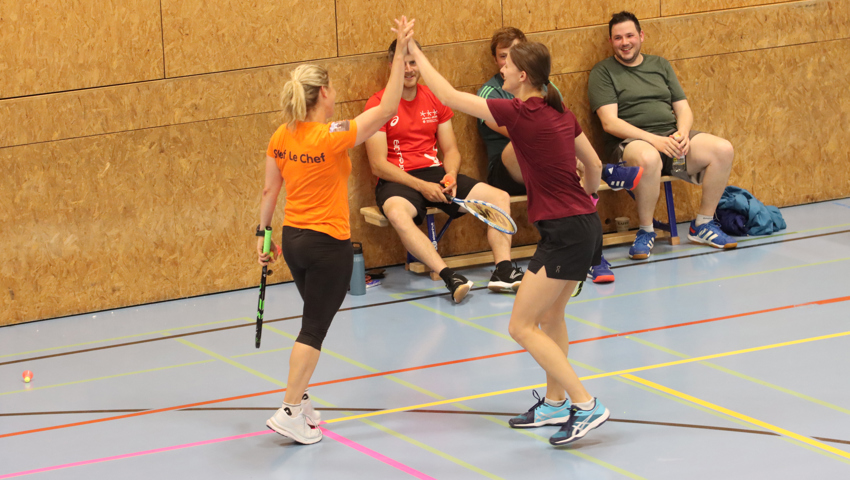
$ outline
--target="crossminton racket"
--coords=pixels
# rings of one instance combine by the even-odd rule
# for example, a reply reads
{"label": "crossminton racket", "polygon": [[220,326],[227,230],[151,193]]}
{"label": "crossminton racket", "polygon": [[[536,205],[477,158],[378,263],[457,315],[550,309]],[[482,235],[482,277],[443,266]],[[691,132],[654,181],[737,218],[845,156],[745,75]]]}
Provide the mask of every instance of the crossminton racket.
{"label": "crossminton racket", "polygon": [[517,227],[514,221],[505,211],[493,204],[484,201],[471,199],[460,199],[447,194],[446,197],[449,201],[459,204],[475,217],[498,231],[511,235],[517,233]]}
{"label": "crossminton racket", "polygon": [[[260,287],[256,321],[255,348],[260,348],[264,310],[264,304],[267,276],[273,273],[272,271],[268,269],[268,265],[263,265]],[[272,228],[268,225],[265,229],[264,236],[263,253],[267,255],[269,254],[271,246]]]}

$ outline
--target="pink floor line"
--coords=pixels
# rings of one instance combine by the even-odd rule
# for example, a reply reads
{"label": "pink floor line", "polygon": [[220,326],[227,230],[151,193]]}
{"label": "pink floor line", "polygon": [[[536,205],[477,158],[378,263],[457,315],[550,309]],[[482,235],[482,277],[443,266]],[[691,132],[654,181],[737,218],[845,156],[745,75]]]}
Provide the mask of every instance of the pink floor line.
{"label": "pink floor line", "polygon": [[[270,430],[265,430],[256,432],[221,438],[179,445],[144,451],[90,460],[71,463],[1,475],[0,480],[21,476],[50,471],[117,460],[181,449],[228,441],[272,433]],[[429,477],[420,477],[423,478],[431,478]]]}
{"label": "pink floor line", "polygon": [[412,468],[396,461],[357,443],[328,430],[323,428],[324,435],[342,444],[352,448],[375,459],[400,470],[416,478],[424,480],[435,480],[435,479]]}
{"label": "pink floor line", "polygon": [[[0,475],[0,480],[33,474],[105,462],[187,448],[235,440],[272,433],[269,429],[245,434],[161,448],[96,459],[77,462]],[[324,435],[336,441],[417,478],[424,480],[435,480],[435,479],[416,470],[335,433],[323,428]]]}

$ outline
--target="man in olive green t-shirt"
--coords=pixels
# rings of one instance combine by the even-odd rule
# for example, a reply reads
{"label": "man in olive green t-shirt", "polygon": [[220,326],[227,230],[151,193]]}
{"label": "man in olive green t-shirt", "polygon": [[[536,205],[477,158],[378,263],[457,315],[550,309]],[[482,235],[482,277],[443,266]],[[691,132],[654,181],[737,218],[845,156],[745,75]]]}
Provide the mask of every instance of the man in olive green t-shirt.
{"label": "man in olive green t-shirt", "polygon": [[[713,219],[716,207],[727,184],[733,162],[734,152],[730,141],[692,129],[693,115],[683,90],[669,62],[663,58],[639,53],[644,37],[638,20],[633,14],[624,11],[613,15],[609,25],[609,41],[613,48],[614,55],[596,64],[590,73],[588,89],[591,110],[599,116],[605,135],[605,151],[602,161],[645,167],[642,179],[635,191],[640,228],[629,252],[630,259],[649,258],[655,238],[652,220],[659,193],[661,175],[673,175],[703,187],[702,199],[697,217],[690,225],[688,238],[693,242],[706,244],[718,248],[735,248],[738,242],[721,231],[718,221]],[[674,159],[685,157],[685,165],[674,165]]]}

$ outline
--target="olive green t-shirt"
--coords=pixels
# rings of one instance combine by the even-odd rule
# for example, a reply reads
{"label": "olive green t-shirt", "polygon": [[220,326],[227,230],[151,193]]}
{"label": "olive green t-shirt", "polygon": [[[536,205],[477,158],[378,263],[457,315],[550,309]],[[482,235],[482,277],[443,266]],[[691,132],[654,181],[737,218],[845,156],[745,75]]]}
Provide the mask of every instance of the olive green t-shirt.
{"label": "olive green t-shirt", "polygon": [[[643,61],[639,66],[629,67],[621,64],[612,56],[596,64],[590,73],[588,87],[589,103],[593,112],[606,105],[617,104],[619,118],[632,125],[654,134],[664,134],[676,128],[676,119],[672,106],[673,102],[687,99],[685,94],[669,62],[664,58],[653,55],[644,55]],[[607,156],[621,140],[605,132],[604,137]]]}

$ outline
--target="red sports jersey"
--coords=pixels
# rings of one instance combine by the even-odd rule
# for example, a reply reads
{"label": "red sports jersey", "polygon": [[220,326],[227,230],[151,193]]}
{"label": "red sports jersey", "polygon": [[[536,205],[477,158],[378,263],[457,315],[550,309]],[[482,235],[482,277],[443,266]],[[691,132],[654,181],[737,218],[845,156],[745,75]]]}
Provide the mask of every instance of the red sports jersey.
{"label": "red sports jersey", "polygon": [[[442,162],[438,159],[437,134],[438,125],[447,121],[453,117],[453,111],[441,103],[431,91],[425,85],[417,85],[417,96],[412,101],[400,100],[397,114],[379,130],[387,134],[388,161],[396,165],[404,171],[409,171],[428,167],[441,166]],[[365,111],[380,104],[384,89],[372,96],[366,103]]]}

